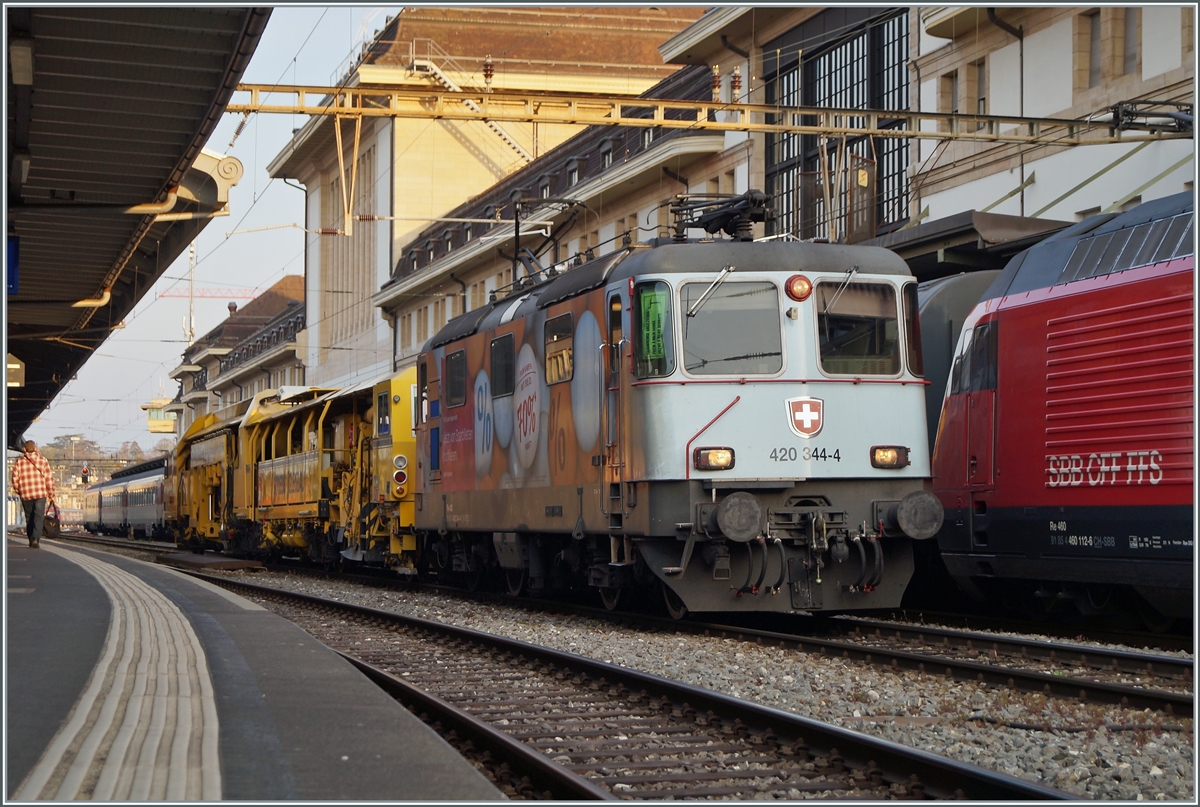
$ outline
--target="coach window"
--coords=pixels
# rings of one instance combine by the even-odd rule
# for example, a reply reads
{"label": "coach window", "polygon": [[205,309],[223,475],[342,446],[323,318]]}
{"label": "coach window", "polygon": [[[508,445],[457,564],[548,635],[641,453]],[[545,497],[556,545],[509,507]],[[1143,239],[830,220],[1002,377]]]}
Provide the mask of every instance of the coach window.
{"label": "coach window", "polygon": [[545,346],[545,374],[547,383],[552,384],[568,381],[573,377],[573,317],[569,313],[546,321],[544,330]]}
{"label": "coach window", "polygon": [[506,334],[491,341],[491,375],[492,399],[513,395],[515,388],[514,338],[512,334]]}
{"label": "coach window", "polygon": [[823,372],[838,375],[897,375],[901,368],[896,292],[894,286],[875,283],[848,283],[844,281],[818,282],[813,297],[817,312],[820,361]]}
{"label": "coach window", "polygon": [[688,373],[699,375],[765,375],[778,373],[783,367],[779,291],[774,283],[727,281],[717,285],[710,281],[684,284],[680,293],[681,325],[683,338],[684,368]]}
{"label": "coach window", "polygon": [[447,355],[445,359],[446,385],[446,391],[445,395],[447,408],[462,406],[466,403],[467,377],[467,366],[465,350],[461,350]]}

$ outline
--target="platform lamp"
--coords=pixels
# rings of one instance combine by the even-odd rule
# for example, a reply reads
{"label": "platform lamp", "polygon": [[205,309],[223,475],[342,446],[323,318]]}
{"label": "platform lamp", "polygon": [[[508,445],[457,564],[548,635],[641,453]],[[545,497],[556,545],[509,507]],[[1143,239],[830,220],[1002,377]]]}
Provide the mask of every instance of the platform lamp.
{"label": "platform lamp", "polygon": [[24,37],[15,37],[10,40],[9,46],[11,71],[10,75],[14,86],[31,86],[33,82],[33,39]]}

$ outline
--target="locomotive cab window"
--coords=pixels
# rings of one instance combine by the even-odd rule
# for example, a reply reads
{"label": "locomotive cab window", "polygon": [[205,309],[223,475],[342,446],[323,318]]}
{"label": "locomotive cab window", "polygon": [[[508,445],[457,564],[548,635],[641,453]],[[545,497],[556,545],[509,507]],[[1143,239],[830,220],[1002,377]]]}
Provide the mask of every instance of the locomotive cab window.
{"label": "locomotive cab window", "polygon": [[997,322],[993,320],[975,326],[967,336],[956,356],[951,371],[951,394],[991,390],[997,388],[998,336]]}
{"label": "locomotive cab window", "polygon": [[573,338],[572,315],[569,313],[546,321],[544,330],[545,344],[545,374],[547,383],[552,384],[569,381],[573,374]]}
{"label": "locomotive cab window", "polygon": [[920,331],[919,304],[918,299],[918,284],[914,282],[904,285],[903,289],[905,328],[908,366],[911,373],[918,377],[924,377],[922,346]]}
{"label": "locomotive cab window", "polygon": [[655,281],[636,285],[635,300],[633,307],[635,340],[636,373],[639,378],[668,376],[674,371],[675,365],[670,288],[665,282]]}
{"label": "locomotive cab window", "polygon": [[446,391],[445,395],[447,409],[464,405],[466,401],[467,383],[467,364],[465,350],[460,350],[445,356]]}
{"label": "locomotive cab window", "polygon": [[699,375],[767,375],[779,373],[783,365],[779,294],[778,286],[769,282],[747,282],[727,281],[716,285],[712,282],[687,283],[679,290],[683,338],[684,368],[688,373]]}
{"label": "locomotive cab window", "polygon": [[491,341],[491,394],[493,399],[513,395],[515,388],[514,338],[512,334],[506,334]]}
{"label": "locomotive cab window", "polygon": [[376,406],[376,437],[382,437],[390,434],[391,413],[391,409],[389,393],[385,391],[378,394]]}
{"label": "locomotive cab window", "polygon": [[821,369],[826,373],[838,375],[897,375],[901,369],[899,329],[895,288],[890,285],[875,283],[847,283],[843,281],[818,282],[813,296],[816,305]]}

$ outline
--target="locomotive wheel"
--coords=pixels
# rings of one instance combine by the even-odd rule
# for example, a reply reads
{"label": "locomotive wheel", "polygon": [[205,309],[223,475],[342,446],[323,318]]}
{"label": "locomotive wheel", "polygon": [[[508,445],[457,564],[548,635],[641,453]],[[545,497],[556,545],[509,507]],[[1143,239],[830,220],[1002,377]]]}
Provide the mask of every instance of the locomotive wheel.
{"label": "locomotive wheel", "polygon": [[665,583],[661,583],[664,602],[668,613],[674,620],[680,620],[687,616],[689,612],[686,606],[678,595]]}
{"label": "locomotive wheel", "polygon": [[481,568],[471,571],[467,571],[463,573],[463,577],[466,588],[473,593],[479,590],[485,575],[486,570]]}
{"label": "locomotive wheel", "polygon": [[520,596],[525,587],[527,573],[525,568],[519,569],[505,569],[505,573],[507,593],[511,596],[515,597]]}
{"label": "locomotive wheel", "polygon": [[600,587],[599,592],[601,600],[605,608],[610,611],[614,611],[620,606],[624,589],[613,587]]}

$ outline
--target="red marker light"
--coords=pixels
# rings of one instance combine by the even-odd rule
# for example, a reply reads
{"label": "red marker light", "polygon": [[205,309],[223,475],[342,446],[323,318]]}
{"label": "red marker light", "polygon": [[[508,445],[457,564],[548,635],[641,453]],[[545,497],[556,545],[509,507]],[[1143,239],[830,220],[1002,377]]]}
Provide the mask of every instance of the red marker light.
{"label": "red marker light", "polygon": [[407,480],[407,475],[405,471],[401,470],[397,470],[393,475],[393,479],[397,485],[403,485]]}
{"label": "red marker light", "polygon": [[785,292],[789,298],[799,302],[803,302],[811,295],[813,287],[811,281],[806,277],[802,275],[794,275],[789,277],[785,284]]}

